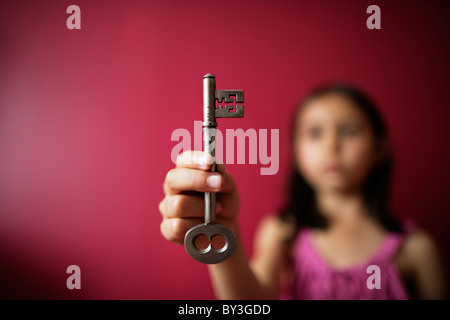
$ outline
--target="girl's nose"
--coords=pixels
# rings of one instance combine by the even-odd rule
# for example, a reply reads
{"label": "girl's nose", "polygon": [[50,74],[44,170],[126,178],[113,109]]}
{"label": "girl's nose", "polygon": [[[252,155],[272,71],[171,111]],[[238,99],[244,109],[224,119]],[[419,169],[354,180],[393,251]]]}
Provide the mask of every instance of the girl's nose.
{"label": "girl's nose", "polygon": [[340,147],[340,142],[338,134],[333,132],[330,132],[326,137],[325,142],[327,150],[328,149],[332,151],[339,151]]}

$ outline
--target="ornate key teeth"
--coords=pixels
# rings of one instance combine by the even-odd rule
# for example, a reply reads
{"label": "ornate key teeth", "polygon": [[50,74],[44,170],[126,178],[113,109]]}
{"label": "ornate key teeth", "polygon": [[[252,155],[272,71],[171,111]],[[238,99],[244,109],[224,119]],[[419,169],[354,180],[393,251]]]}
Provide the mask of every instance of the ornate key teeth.
{"label": "ornate key teeth", "polygon": [[232,103],[233,101],[232,96],[236,97],[235,98],[236,103],[244,103],[244,91],[242,90],[216,90],[216,94],[215,97],[220,104],[223,100],[226,103]]}
{"label": "ornate key teeth", "polygon": [[244,117],[244,106],[240,105],[236,105],[236,109],[234,112],[232,111],[233,107],[232,105],[225,105],[224,108],[221,108],[215,109],[215,116],[216,118],[235,117]]}

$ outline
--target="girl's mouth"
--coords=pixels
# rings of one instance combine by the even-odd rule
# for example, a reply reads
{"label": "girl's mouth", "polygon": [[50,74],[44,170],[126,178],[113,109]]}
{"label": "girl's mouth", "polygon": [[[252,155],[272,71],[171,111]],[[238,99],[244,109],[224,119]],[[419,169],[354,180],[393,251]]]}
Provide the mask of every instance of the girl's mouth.
{"label": "girl's mouth", "polygon": [[325,173],[329,173],[340,172],[341,170],[341,166],[334,164],[332,165],[326,166],[325,169]]}

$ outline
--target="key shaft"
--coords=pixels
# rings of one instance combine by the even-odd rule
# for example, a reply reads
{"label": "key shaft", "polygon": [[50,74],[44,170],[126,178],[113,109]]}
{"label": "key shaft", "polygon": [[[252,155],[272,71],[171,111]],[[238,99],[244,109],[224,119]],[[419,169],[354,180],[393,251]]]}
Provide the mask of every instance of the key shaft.
{"label": "key shaft", "polygon": [[[205,222],[192,228],[186,233],[184,241],[185,249],[190,256],[201,263],[213,264],[221,262],[229,258],[234,252],[237,246],[237,240],[233,231],[225,226],[215,223],[216,217],[215,213],[216,201],[216,193],[205,192],[204,198],[205,204]],[[236,105],[236,112],[231,112],[232,106],[226,104],[225,109],[216,109],[215,104],[216,99],[221,102],[229,103],[233,102],[231,96],[235,97],[237,103],[243,103],[243,90],[216,90],[215,77],[209,73],[203,77],[203,145],[204,151],[209,153],[213,157],[213,162],[210,171],[215,172],[217,167],[215,154],[217,125],[216,118],[236,118],[243,117],[243,105]],[[225,245],[220,249],[212,247],[211,242],[206,249],[199,249],[195,243],[196,238],[201,235],[206,235],[210,242],[214,237],[219,235],[223,237],[225,241]]]}
{"label": "key shaft", "polygon": [[[217,125],[215,114],[215,101],[216,97],[215,78],[212,74],[208,73],[203,78],[203,144],[204,151],[211,154],[213,161],[210,171],[215,173],[216,169],[216,165],[215,152]],[[214,223],[215,221],[215,213],[216,195],[215,193],[205,192],[205,224]]]}

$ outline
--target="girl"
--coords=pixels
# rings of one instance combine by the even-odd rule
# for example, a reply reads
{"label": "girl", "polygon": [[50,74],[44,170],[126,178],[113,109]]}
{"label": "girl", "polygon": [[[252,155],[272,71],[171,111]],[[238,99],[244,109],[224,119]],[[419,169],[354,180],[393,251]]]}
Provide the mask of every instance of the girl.
{"label": "girl", "polygon": [[443,270],[436,246],[427,234],[405,223],[401,224],[391,215],[388,208],[389,180],[392,158],[385,126],[379,114],[369,99],[350,86],[331,85],[316,89],[299,105],[292,123],[292,172],[285,207],[263,219],[256,234],[254,256],[248,260],[239,239],[238,213],[239,205],[239,194],[233,179],[222,164],[217,165],[218,172],[208,172],[213,161],[210,155],[200,151],[183,152],[178,158],[176,167],[168,172],[163,187],[166,197],[160,202],[159,209],[163,216],[160,230],[166,239],[181,244],[188,229],[201,222],[204,212],[204,203],[200,192],[217,192],[217,221],[231,228],[238,236],[238,247],[232,257],[221,263],[208,266],[216,296],[222,299],[405,299],[409,298],[432,299],[444,298]]}

